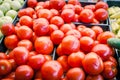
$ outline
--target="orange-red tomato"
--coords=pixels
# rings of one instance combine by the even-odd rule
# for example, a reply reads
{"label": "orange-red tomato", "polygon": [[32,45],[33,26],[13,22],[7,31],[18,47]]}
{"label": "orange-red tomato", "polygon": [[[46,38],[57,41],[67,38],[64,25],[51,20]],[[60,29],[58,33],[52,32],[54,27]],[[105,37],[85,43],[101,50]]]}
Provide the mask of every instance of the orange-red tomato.
{"label": "orange-red tomato", "polygon": [[3,59],[7,59],[8,58],[6,54],[2,52],[0,52],[0,60]]}
{"label": "orange-red tomato", "polygon": [[96,3],[95,8],[96,10],[100,8],[102,8],[106,10],[108,9],[108,4],[102,1],[100,1]]}
{"label": "orange-red tomato", "polygon": [[99,73],[99,75],[95,75],[95,76],[88,75],[86,78],[86,80],[104,80],[103,75],[102,77]]}
{"label": "orange-red tomato", "polygon": [[99,26],[92,26],[91,30],[92,29],[96,34],[96,36],[97,36],[102,33],[103,33],[103,29]]}

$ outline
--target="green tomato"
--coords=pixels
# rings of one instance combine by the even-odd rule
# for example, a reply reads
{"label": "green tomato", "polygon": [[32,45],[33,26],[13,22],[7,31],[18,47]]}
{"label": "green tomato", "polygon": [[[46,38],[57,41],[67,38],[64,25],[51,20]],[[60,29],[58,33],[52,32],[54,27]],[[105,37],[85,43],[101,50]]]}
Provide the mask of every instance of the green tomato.
{"label": "green tomato", "polygon": [[4,14],[0,9],[0,17],[3,17],[4,15]]}
{"label": "green tomato", "polygon": [[9,10],[6,14],[6,16],[10,16],[13,20],[17,15],[17,11],[13,10]]}
{"label": "green tomato", "polygon": [[19,1],[12,1],[11,4],[12,9],[17,11],[18,10],[22,7],[22,6]]}

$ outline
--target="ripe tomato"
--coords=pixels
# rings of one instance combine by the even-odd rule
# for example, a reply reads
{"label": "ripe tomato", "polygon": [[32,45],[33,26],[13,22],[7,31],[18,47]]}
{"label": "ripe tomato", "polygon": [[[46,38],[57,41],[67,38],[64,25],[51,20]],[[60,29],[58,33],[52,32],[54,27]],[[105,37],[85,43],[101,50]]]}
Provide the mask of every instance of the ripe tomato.
{"label": "ripe tomato", "polygon": [[66,56],[67,55],[68,55],[74,52],[76,52],[80,50],[80,44],[79,40],[75,37],[71,35],[64,37],[61,43],[61,46],[62,50]]}
{"label": "ripe tomato", "polygon": [[43,18],[39,18],[33,21],[33,29],[36,35],[39,36],[46,35],[49,31],[49,26],[48,28],[49,23],[47,19]]}
{"label": "ripe tomato", "polygon": [[64,54],[61,47],[61,42],[58,46],[56,51],[58,56],[60,56],[64,55]]}
{"label": "ripe tomato", "polygon": [[51,39],[53,43],[57,45],[61,43],[64,37],[64,33],[60,30],[56,30],[52,32],[50,36],[50,40]]}
{"label": "ripe tomato", "polygon": [[14,70],[15,70],[17,66],[17,65],[14,59],[10,59],[8,60],[10,63],[13,71]]}
{"label": "ripe tomato", "polygon": [[4,59],[0,60],[0,76],[6,75],[8,73],[12,70],[12,67],[9,61],[7,60],[2,60]]}
{"label": "ripe tomato", "polygon": [[43,7],[43,8],[48,9],[52,8],[50,6],[50,1],[45,1]]}
{"label": "ripe tomato", "polygon": [[75,16],[75,12],[71,9],[64,9],[61,14],[61,16],[66,23],[69,23],[73,21],[71,20],[73,20]]}
{"label": "ripe tomato", "polygon": [[17,47],[17,45],[19,41],[17,36],[13,34],[13,35],[6,36],[4,40],[4,42],[5,46],[9,49],[15,49],[13,48]]}
{"label": "ripe tomato", "polygon": [[79,22],[79,15],[77,14],[75,14],[75,16],[73,20],[71,21],[75,22]]}
{"label": "ripe tomato", "polygon": [[59,16],[61,14],[57,11],[59,10],[54,9],[50,9],[50,10],[54,17],[55,16]]}
{"label": "ripe tomato", "polygon": [[31,80],[33,78],[34,72],[32,68],[30,66],[26,65],[22,65],[18,67],[17,68],[15,72],[15,80],[25,80],[23,79],[27,80]]}
{"label": "ripe tomato", "polygon": [[83,66],[83,67],[87,74],[88,73],[90,75],[96,75],[100,74],[103,70],[104,68],[102,59],[95,53],[93,52],[91,52],[87,54],[86,53],[85,57],[82,62]]}
{"label": "ripe tomato", "polygon": [[6,54],[2,52],[0,52],[0,60],[3,59],[7,59],[8,58]]}
{"label": "ripe tomato", "polygon": [[98,2],[97,2],[95,6],[95,8],[96,10],[100,8],[102,8],[106,10],[108,9],[108,4],[102,1]]}
{"label": "ripe tomato", "polygon": [[39,54],[37,55],[36,55],[29,57],[27,65],[28,64],[32,69],[36,70],[40,70],[42,65],[44,64],[46,60],[44,56],[45,55]]}
{"label": "ripe tomato", "polygon": [[85,36],[83,37],[81,37],[80,40],[80,45],[81,47],[79,48],[85,52],[91,52],[91,48],[92,49],[94,44],[94,40],[92,38]]}
{"label": "ripe tomato", "polygon": [[100,75],[96,75],[94,76],[88,75],[86,78],[86,80],[104,80],[104,78],[99,74]]}
{"label": "ripe tomato", "polygon": [[33,33],[32,29],[27,26],[21,26],[21,27],[17,29],[17,36],[21,39],[31,39],[33,35]]}
{"label": "ripe tomato", "polygon": [[116,59],[112,56],[110,56],[107,61],[111,61],[112,62],[117,66],[118,65]]}
{"label": "ripe tomato", "polygon": [[79,39],[81,38],[81,33],[77,30],[74,29],[70,30],[65,34],[66,36],[71,35],[72,35]]}
{"label": "ripe tomato", "polygon": [[27,3],[28,7],[30,7],[34,8],[37,4],[37,0],[28,0]]}
{"label": "ripe tomato", "polygon": [[94,41],[96,38],[96,33],[94,32],[95,31],[90,28],[83,28],[83,30],[81,30],[81,32],[82,36],[86,36],[91,37]]}
{"label": "ripe tomato", "polygon": [[91,23],[93,21],[94,15],[93,11],[89,9],[83,9],[79,15],[79,20],[85,23]]}
{"label": "ripe tomato", "polygon": [[37,11],[37,14],[38,18],[47,18],[45,19],[50,20],[53,16],[52,12],[50,10],[46,9],[41,9]]}
{"label": "ripe tomato", "polygon": [[37,3],[37,6],[44,6],[44,3],[46,2],[41,1]]}
{"label": "ripe tomato", "polygon": [[68,4],[78,5],[81,6],[80,2],[78,1],[80,0],[68,0]]}
{"label": "ripe tomato", "polygon": [[58,57],[57,61],[61,64],[62,67],[64,72],[67,72],[70,68],[69,64],[68,63],[68,57],[64,55],[59,57]]}
{"label": "ripe tomato", "polygon": [[97,19],[93,18],[92,24],[99,24],[100,23]]}
{"label": "ripe tomato", "polygon": [[113,62],[109,61],[105,61],[104,64],[104,69],[102,73],[103,77],[107,79],[111,79],[115,77],[117,74],[117,70],[116,66]]}
{"label": "ripe tomato", "polygon": [[52,56],[50,55],[44,55],[46,61],[48,61],[52,60]]}
{"label": "ripe tomato", "polygon": [[108,17],[108,12],[104,9],[100,9],[102,8],[98,9],[94,12],[95,16],[95,18],[99,21],[105,21]]}
{"label": "ripe tomato", "polygon": [[70,4],[67,4],[63,6],[62,10],[67,9],[72,9],[74,12],[75,8],[74,5]]}
{"label": "ripe tomato", "polygon": [[49,24],[48,28],[49,26],[49,30],[48,34],[51,35],[52,32],[59,29],[58,28],[57,26],[53,24]]}
{"label": "ripe tomato", "polygon": [[4,79],[1,80],[14,80],[15,78],[15,72],[11,72],[5,76]]}
{"label": "ripe tomato", "polygon": [[34,56],[38,54],[36,51],[33,51],[29,52],[28,58],[31,58],[29,57]]}
{"label": "ripe tomato", "polygon": [[29,50],[27,51],[32,51],[33,47],[33,45],[31,41],[29,40],[22,40],[18,42],[17,46],[21,46],[26,48],[27,49]]}
{"label": "ripe tomato", "polygon": [[104,44],[97,44],[97,45],[93,47],[91,51],[94,52],[101,57],[103,61],[107,60],[112,54],[112,50],[108,45]]}
{"label": "ripe tomato", "polygon": [[13,49],[12,52],[14,56],[14,59],[17,64],[17,65],[21,65],[26,64],[27,60],[28,60],[28,56],[29,52],[25,47],[17,47]]}
{"label": "ripe tomato", "polygon": [[82,60],[84,59],[85,55],[84,53],[79,51],[80,52],[75,52],[69,55],[68,58],[68,64],[72,67],[81,67],[82,65]]}
{"label": "ripe tomato", "polygon": [[62,9],[62,8],[65,4],[65,0],[50,0],[50,8],[57,9],[58,10]]}
{"label": "ripe tomato", "polygon": [[49,37],[43,36],[44,37],[40,37],[36,39],[34,45],[37,52],[41,54],[51,54],[51,53],[53,50],[53,44]]}
{"label": "ripe tomato", "polygon": [[99,26],[92,26],[91,30],[92,29],[96,34],[96,36],[97,36],[102,33],[103,33],[103,29]]}
{"label": "ripe tomato", "polygon": [[88,5],[84,6],[85,9],[89,9],[93,11],[94,13],[95,9],[95,5]]}
{"label": "ripe tomato", "polygon": [[75,5],[74,8],[75,6],[75,13],[79,15],[80,13],[83,9],[84,8],[79,5]]}
{"label": "ripe tomato", "polygon": [[11,35],[14,33],[15,33],[15,29],[13,24],[9,23],[5,24],[3,24],[1,28],[1,32],[6,36]]}
{"label": "ripe tomato", "polygon": [[19,22],[21,26],[24,25],[30,27],[32,30],[33,25],[33,21],[31,17],[27,16],[22,16],[21,18],[20,16]]}
{"label": "ripe tomato", "polygon": [[81,34],[81,31],[85,28],[87,27],[84,25],[79,25],[78,24],[77,29]]}
{"label": "ripe tomato", "polygon": [[85,80],[85,75],[84,71],[80,68],[71,68],[71,70],[70,68],[66,74],[66,76],[67,80]]}
{"label": "ripe tomato", "polygon": [[60,80],[60,78],[61,78],[63,74],[63,70],[61,64],[59,62],[55,61],[48,61],[44,63],[41,69],[41,72],[43,80]]}
{"label": "ripe tomato", "polygon": [[14,55],[12,51],[10,51],[8,55],[9,57],[9,59],[14,59]]}
{"label": "ripe tomato", "polygon": [[107,40],[110,38],[116,37],[115,36],[112,32],[108,31],[106,31],[104,32],[99,35],[98,35],[97,39],[100,43],[105,44],[107,44]]}
{"label": "ripe tomato", "polygon": [[64,23],[64,20],[59,16],[55,16],[51,18],[50,23],[52,24],[56,24],[54,25],[58,26],[59,29]]}

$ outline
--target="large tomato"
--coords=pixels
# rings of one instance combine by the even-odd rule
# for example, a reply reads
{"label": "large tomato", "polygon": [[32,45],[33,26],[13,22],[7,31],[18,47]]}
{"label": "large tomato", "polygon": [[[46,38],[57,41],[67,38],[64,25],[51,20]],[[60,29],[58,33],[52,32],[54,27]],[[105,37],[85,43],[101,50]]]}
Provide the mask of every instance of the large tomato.
{"label": "large tomato", "polygon": [[48,28],[49,26],[49,30],[48,35],[51,35],[52,32],[59,29],[58,28],[57,26],[53,24],[49,24]]}
{"label": "large tomato", "polygon": [[38,38],[35,40],[35,41],[34,45],[37,52],[41,54],[51,54],[53,50],[53,44],[49,37],[43,36]]}
{"label": "large tomato", "polygon": [[12,70],[15,70],[17,66],[17,65],[14,59],[10,59],[7,61],[9,61],[12,67]]}
{"label": "large tomato", "polygon": [[73,6],[75,7],[75,13],[79,15],[80,13],[83,9],[84,8],[78,5]]}
{"label": "large tomato", "polygon": [[34,72],[32,68],[30,66],[26,65],[22,65],[18,67],[17,68],[15,72],[15,80],[31,80],[33,78]]}
{"label": "large tomato", "polygon": [[96,10],[100,8],[102,8],[106,10],[108,9],[108,4],[102,1],[100,1],[96,3],[95,8]]}
{"label": "large tomato", "polygon": [[97,36],[102,33],[103,33],[103,29],[99,26],[92,26],[91,30],[92,29],[96,34],[96,36]]}
{"label": "large tomato", "polygon": [[3,59],[7,59],[8,58],[6,54],[2,52],[0,52],[0,60]]}
{"label": "large tomato", "polygon": [[44,63],[41,69],[42,78],[45,80],[60,80],[63,74],[63,70],[61,64],[59,62],[55,61],[48,61]]}
{"label": "large tomato", "polygon": [[62,10],[66,9],[70,9],[75,10],[75,9],[74,5],[70,4],[67,4],[63,6]]}
{"label": "large tomato", "polygon": [[59,10],[54,9],[50,9],[50,10],[54,17],[55,16],[59,16],[61,14],[57,11]]}
{"label": "large tomato", "polygon": [[85,9],[89,9],[93,11],[95,11],[95,5],[91,5],[93,4],[84,6]]}
{"label": "large tomato", "polygon": [[61,43],[60,43],[57,48],[56,51],[58,56],[60,56],[64,55],[64,54],[61,47]]}
{"label": "large tomato", "polygon": [[66,76],[67,80],[85,80],[85,75],[84,71],[80,68],[71,68],[71,70],[70,68],[66,74]]}
{"label": "large tomato", "polygon": [[100,74],[103,70],[104,68],[102,59],[95,53],[93,52],[91,52],[87,54],[86,53],[85,57],[82,62],[84,70],[86,70],[84,71],[90,75],[96,75]]}
{"label": "large tomato", "polygon": [[30,7],[34,8],[37,4],[37,0],[28,0],[27,3],[28,7]]}
{"label": "large tomato", "polygon": [[95,75],[95,76],[88,75],[86,78],[86,80],[104,80],[103,75],[102,77],[99,73],[99,75]]}

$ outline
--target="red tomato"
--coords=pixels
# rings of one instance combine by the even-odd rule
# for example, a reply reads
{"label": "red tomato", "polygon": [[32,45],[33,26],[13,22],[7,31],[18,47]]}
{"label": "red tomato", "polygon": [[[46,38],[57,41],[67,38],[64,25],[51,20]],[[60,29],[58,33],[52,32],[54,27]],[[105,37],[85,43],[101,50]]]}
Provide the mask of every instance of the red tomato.
{"label": "red tomato", "polygon": [[65,4],[65,0],[50,0],[50,7],[58,10],[62,9],[62,8]]}
{"label": "red tomato", "polygon": [[85,9],[89,9],[93,11],[94,13],[95,9],[95,5],[88,5],[84,6]]}
{"label": "red tomato", "polygon": [[80,2],[78,1],[80,0],[68,0],[68,4],[79,5],[81,6]]}
{"label": "red tomato", "polygon": [[29,52],[28,58],[31,58],[29,57],[34,56],[38,54],[36,51],[33,51]]}
{"label": "red tomato", "polygon": [[9,23],[5,24],[3,24],[1,28],[1,32],[6,36],[11,35],[14,33],[15,33],[15,29],[13,24]]}
{"label": "red tomato", "polygon": [[6,36],[4,40],[4,42],[5,46],[9,49],[15,49],[13,48],[17,47],[17,45],[19,41],[17,36],[13,34],[13,35]]}
{"label": "red tomato", "polygon": [[89,9],[83,9],[79,15],[79,20],[85,23],[91,23],[93,21],[94,15],[93,11]]}
{"label": "red tomato", "polygon": [[117,74],[117,70],[116,66],[113,62],[109,61],[105,61],[104,64],[104,69],[102,73],[103,77],[107,79],[111,79],[115,77]]}
{"label": "red tomato", "polygon": [[71,9],[64,9],[61,14],[61,16],[66,23],[69,23],[73,21],[71,20],[73,20],[75,16],[75,12]]}
{"label": "red tomato", "polygon": [[80,13],[83,9],[84,8],[79,5],[75,5],[74,8],[75,6],[75,13],[79,15]]}
{"label": "red tomato", "polygon": [[95,18],[99,21],[104,21],[108,18],[108,14],[107,10],[103,9],[99,8],[101,9],[98,9],[94,12],[95,16]]}
{"label": "red tomato", "polygon": [[81,67],[82,65],[82,60],[84,59],[85,55],[84,53],[79,51],[80,52],[77,52],[73,53],[68,56],[68,64],[72,67]]}
{"label": "red tomato", "polygon": [[15,80],[25,80],[23,79],[27,80],[31,80],[33,78],[34,72],[32,68],[30,66],[26,65],[22,65],[18,67],[17,68],[15,72]]}
{"label": "red tomato", "polygon": [[27,64],[32,68],[35,70],[40,70],[42,65],[44,64],[46,60],[45,59],[44,55],[40,54],[36,55],[29,57],[28,62]]}
{"label": "red tomato", "polygon": [[115,58],[112,56],[110,56],[107,61],[111,61],[112,62],[117,66],[117,62]]}
{"label": "red tomato", "polygon": [[50,35],[53,31],[58,30],[58,27],[57,26],[53,24],[49,24],[48,28],[49,26],[49,30],[48,34]]}
{"label": "red tomato", "polygon": [[59,16],[55,16],[51,18],[50,23],[52,24],[56,24],[54,25],[58,26],[59,29],[64,23],[64,20]]}
{"label": "red tomato", "polygon": [[9,57],[9,59],[14,59],[14,55],[12,51],[10,51],[8,55]]}
{"label": "red tomato", "polygon": [[77,29],[81,34],[81,31],[85,28],[87,27],[84,25],[79,25],[78,24]]}
{"label": "red tomato", "polygon": [[40,37],[36,39],[34,45],[37,52],[41,54],[51,54],[53,50],[53,44],[49,37],[42,36],[44,37]]}
{"label": "red tomato", "polygon": [[102,59],[95,53],[93,52],[91,52],[87,54],[86,53],[85,57],[82,62],[84,70],[86,70],[84,71],[90,75],[96,75],[100,74],[103,70],[104,68]]}
{"label": "red tomato", "polygon": [[0,60],[0,76],[6,75],[8,73],[12,70],[12,67],[9,61],[7,60],[2,60],[4,59]]}
{"label": "red tomato", "polygon": [[18,42],[17,46],[21,46],[24,47],[30,51],[33,49],[33,45],[31,41],[29,40],[22,40]]}
{"label": "red tomato", "polygon": [[84,71],[80,68],[72,68],[69,70],[68,71],[66,74],[66,76],[67,80],[85,80],[85,75]]}
{"label": "red tomato", "polygon": [[93,18],[92,24],[99,24],[100,23],[97,19]]}
{"label": "red tomato", "polygon": [[50,40],[51,39],[53,43],[57,45],[61,43],[64,37],[64,33],[60,30],[56,30],[52,32],[50,36]]}
{"label": "red tomato", "polygon": [[92,52],[94,52],[101,57],[103,61],[107,60],[112,54],[112,50],[108,45],[104,44],[98,44],[92,48]]}
{"label": "red tomato", "polygon": [[83,28],[83,30],[81,30],[81,32],[82,36],[86,36],[90,37],[95,40],[96,39],[96,35],[95,31],[90,28]]}
{"label": "red tomato", "polygon": [[19,22],[21,26],[24,25],[30,27],[32,30],[33,25],[33,21],[31,17],[27,16],[22,16],[21,18],[20,16]]}
{"label": "red tomato", "polygon": [[97,36],[102,33],[103,33],[103,29],[99,26],[92,26],[91,30],[92,29],[96,34],[96,36]]}
{"label": "red tomato", "polygon": [[96,75],[94,76],[88,75],[86,78],[86,80],[104,80],[104,78],[99,74],[100,75]]}
{"label": "red tomato", "polygon": [[33,33],[32,29],[27,26],[20,26],[22,27],[18,28],[17,32],[17,36],[21,39],[31,39],[33,35]]}
{"label": "red tomato", "polygon": [[95,8],[96,10],[100,8],[102,8],[106,10],[108,9],[108,4],[102,1],[98,2],[97,2],[95,6]]}
{"label": "red tomato", "polygon": [[78,30],[72,29],[73,30],[69,30],[66,34],[67,35],[65,36],[72,35],[79,39],[81,38],[81,34]]}
{"label": "red tomato", "polygon": [[77,14],[75,14],[75,16],[73,20],[71,21],[75,22],[79,22],[79,15]]}
{"label": "red tomato", "polygon": [[29,52],[25,47],[17,47],[13,49],[12,52],[14,56],[14,59],[17,64],[17,65],[21,65],[26,64],[27,60],[28,60],[28,56]]}
{"label": "red tomato", "polygon": [[64,55],[64,56],[57,57],[59,58],[56,60],[60,63],[62,67],[64,72],[67,72],[70,68],[69,64],[68,63],[68,57]]}
{"label": "red tomato", "polygon": [[10,72],[12,73],[7,74],[4,79],[1,80],[14,80],[15,78],[15,72]]}
{"label": "red tomato", "polygon": [[37,3],[37,6],[44,6],[44,3],[46,2],[41,1]]}
{"label": "red tomato", "polygon": [[61,43],[61,47],[63,52],[64,52],[64,54],[68,55],[74,52],[76,52],[80,50],[80,44],[79,40],[75,37],[71,35],[64,37]]}
{"label": "red tomato", "polygon": [[62,67],[60,63],[56,61],[48,61],[44,63],[41,69],[41,72],[43,80],[58,80],[62,77],[63,73],[63,71]]}
{"label": "red tomato", "polygon": [[57,11],[59,10],[54,9],[50,9],[51,13],[52,11],[53,16],[59,16],[61,14]]}
{"label": "red tomato", "polygon": [[91,48],[92,49],[94,44],[94,40],[92,38],[85,36],[83,37],[81,37],[80,40],[80,44],[81,48],[80,46],[81,50],[83,50],[85,52],[91,52]]}
{"label": "red tomato", "polygon": [[37,0],[28,0],[27,3],[28,7],[30,7],[34,8],[37,4]]}
{"label": "red tomato", "polygon": [[35,41],[38,37],[35,33],[34,31],[33,34],[33,35],[31,39],[29,40],[34,43]]}
{"label": "red tomato", "polygon": [[58,56],[60,56],[64,55],[63,50],[62,52],[61,44],[59,44],[56,51]]}
{"label": "red tomato", "polygon": [[52,56],[50,55],[44,55],[46,61],[48,61],[52,60]]}
{"label": "red tomato", "polygon": [[41,9],[37,11],[37,14],[38,18],[47,18],[45,19],[50,20],[53,16],[52,12],[50,10],[46,9]]}
{"label": "red tomato", "polygon": [[95,40],[93,46],[93,47],[97,45],[98,44],[100,44],[99,41]]}
{"label": "red tomato", "polygon": [[39,18],[35,20],[34,19],[33,25],[33,29],[36,35],[39,36],[46,35],[49,31],[49,26],[48,28],[49,23],[47,19],[43,18]]}
{"label": "red tomato", "polygon": [[0,52],[0,60],[3,59],[7,59],[8,58],[6,54],[2,52]]}
{"label": "red tomato", "polygon": [[67,4],[63,6],[62,10],[67,9],[72,9],[74,12],[75,8],[74,5],[70,4]]}
{"label": "red tomato", "polygon": [[[35,8],[36,13],[37,12],[41,9],[43,9],[43,6],[37,5]],[[37,19],[37,14],[36,17]]]}
{"label": "red tomato", "polygon": [[107,40],[110,38],[116,37],[115,36],[112,32],[108,31],[104,31],[106,32],[101,33],[97,38],[98,41],[103,44],[107,44]]}
{"label": "red tomato", "polygon": [[13,71],[14,70],[15,70],[17,66],[17,65],[14,59],[10,59],[8,60],[10,63]]}

